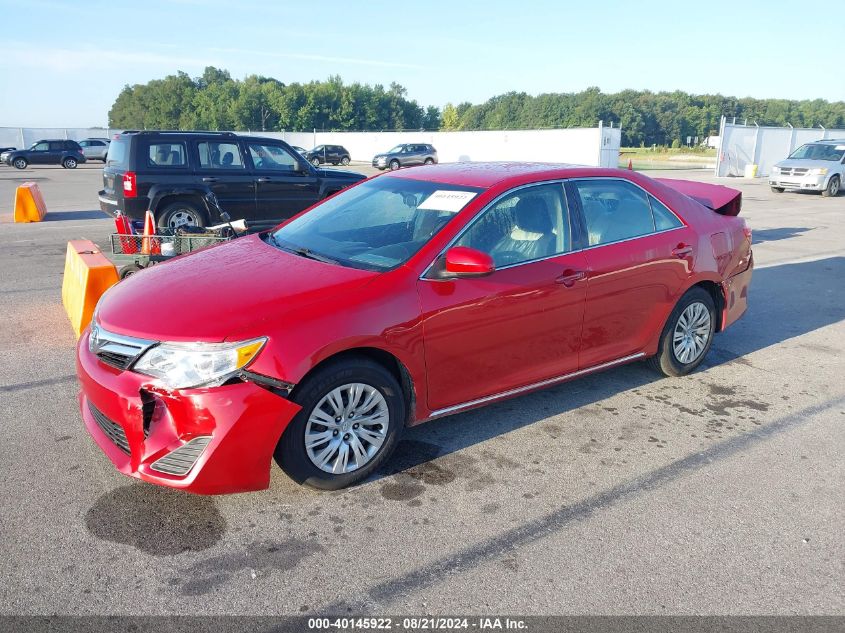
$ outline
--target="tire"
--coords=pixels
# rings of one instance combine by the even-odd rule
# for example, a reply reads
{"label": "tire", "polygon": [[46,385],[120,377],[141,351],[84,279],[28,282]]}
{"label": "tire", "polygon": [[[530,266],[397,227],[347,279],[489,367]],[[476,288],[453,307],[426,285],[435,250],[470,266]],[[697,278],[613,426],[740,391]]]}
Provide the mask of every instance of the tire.
{"label": "tire", "polygon": [[[678,302],[669,317],[661,335],[656,356],[648,360],[649,365],[657,371],[667,376],[676,377],[688,374],[695,370],[705,358],[711,346],[715,330],[716,317],[714,301],[710,293],[700,287],[692,287]],[[693,326],[684,338],[679,340],[676,347],[674,340],[676,336],[685,330],[682,320],[683,316]],[[684,357],[684,341],[692,345],[691,356]],[[696,332],[701,336],[707,335],[700,349],[698,337],[691,332]],[[695,323],[701,324],[696,328]]]}
{"label": "tire", "polygon": [[15,159],[12,163],[14,167],[20,170],[24,169],[28,166],[28,162],[25,158],[19,157]]}
{"label": "tire", "polygon": [[398,160],[396,159],[392,159],[389,164],[390,171],[394,171],[399,169],[400,168],[400,164]]}
{"label": "tire", "polygon": [[424,162],[425,165],[432,165],[434,164],[434,160],[431,158],[426,158]]}
{"label": "tire", "polygon": [[826,188],[822,192],[822,197],[834,197],[838,195],[840,188],[841,184],[840,179],[838,175],[833,175],[830,179]]}
{"label": "tire", "polygon": [[122,280],[138,272],[144,268],[137,264],[130,264],[121,268],[119,272],[119,278]]}
{"label": "tire", "polygon": [[[327,363],[297,387],[291,399],[302,407],[285,430],[275,450],[275,459],[287,475],[298,483],[324,490],[337,490],[364,480],[387,460],[398,442],[404,428],[406,407],[402,391],[394,376],[382,365],[363,357],[350,357]],[[358,385],[365,389],[359,392],[358,404],[373,398],[373,404],[364,411],[368,418],[378,412],[380,421],[386,418],[386,424],[357,425],[350,414],[357,413],[350,410],[350,387]],[[342,408],[338,417],[332,418],[338,411],[328,400],[333,393],[339,395]],[[321,457],[326,458],[325,468],[340,470],[336,474],[319,467],[315,461]],[[315,436],[315,442],[309,451],[306,447],[306,435]],[[336,424],[339,416],[342,427],[334,429],[320,421]],[[368,443],[367,436],[379,440],[381,444]],[[345,466],[353,468],[344,472],[343,452],[347,455]],[[331,434],[320,440],[320,434]],[[352,467],[351,460],[356,459],[356,465]]]}
{"label": "tire", "polygon": [[75,169],[78,164],[77,160],[71,157],[66,157],[61,163],[63,168],[70,169]]}
{"label": "tire", "polygon": [[316,158],[316,157],[311,160],[311,163],[315,168],[320,166],[320,162],[319,158]]}
{"label": "tire", "polygon": [[341,165],[346,166],[348,166],[350,163],[350,158],[346,156],[344,156],[341,160]]}
{"label": "tire", "polygon": [[784,189],[785,188],[772,186],[771,189],[772,192],[777,193],[782,193],[786,190]]}
{"label": "tire", "polygon": [[184,225],[202,227],[206,226],[205,218],[203,212],[190,202],[184,201],[177,201],[164,207],[158,216],[158,226],[162,228],[176,229]]}

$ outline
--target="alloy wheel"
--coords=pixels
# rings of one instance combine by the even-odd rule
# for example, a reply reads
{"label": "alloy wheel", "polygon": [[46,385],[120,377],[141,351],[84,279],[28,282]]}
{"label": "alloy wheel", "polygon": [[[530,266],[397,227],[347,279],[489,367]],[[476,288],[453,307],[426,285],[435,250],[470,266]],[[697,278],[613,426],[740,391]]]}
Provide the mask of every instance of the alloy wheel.
{"label": "alloy wheel", "polygon": [[711,317],[707,306],[700,302],[693,302],[683,311],[676,324],[673,333],[673,349],[676,359],[683,364],[690,364],[699,358],[704,351],[711,335]]}
{"label": "alloy wheel", "polygon": [[310,415],[305,428],[304,438],[306,453],[313,464],[322,471],[338,475],[358,470],[372,460],[379,451],[386,439],[390,416],[387,403],[381,392],[374,387],[363,383],[348,383],[333,389],[319,400]]}
{"label": "alloy wheel", "polygon": [[198,219],[193,211],[189,209],[178,209],[170,214],[168,221],[168,227],[172,229],[176,229],[183,226],[198,226],[199,224]]}

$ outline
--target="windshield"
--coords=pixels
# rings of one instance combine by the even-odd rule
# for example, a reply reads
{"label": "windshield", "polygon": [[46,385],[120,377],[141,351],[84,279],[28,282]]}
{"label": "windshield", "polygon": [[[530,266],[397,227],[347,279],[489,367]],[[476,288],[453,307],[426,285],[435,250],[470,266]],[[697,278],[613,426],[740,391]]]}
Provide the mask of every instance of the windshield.
{"label": "windshield", "polygon": [[789,156],[790,159],[803,159],[833,161],[840,161],[845,155],[845,144],[839,145],[811,143],[803,145]]}
{"label": "windshield", "polygon": [[398,145],[388,151],[387,153],[391,154],[396,153],[401,153],[406,145]]}
{"label": "windshield", "polygon": [[341,192],[312,210],[285,225],[270,235],[270,242],[281,248],[301,255],[357,268],[381,271],[392,269],[404,263],[439,231],[483,189],[385,176],[376,178]]}

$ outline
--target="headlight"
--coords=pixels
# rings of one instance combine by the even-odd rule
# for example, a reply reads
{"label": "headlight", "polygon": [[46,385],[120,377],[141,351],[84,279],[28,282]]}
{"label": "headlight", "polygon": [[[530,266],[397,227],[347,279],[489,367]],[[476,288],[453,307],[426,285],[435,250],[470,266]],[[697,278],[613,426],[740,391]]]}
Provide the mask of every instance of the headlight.
{"label": "headlight", "polygon": [[780,172],[780,168],[777,166],[773,166],[771,169],[771,173],[774,174],[776,174]]}
{"label": "headlight", "polygon": [[829,172],[827,168],[814,168],[809,171],[809,175],[825,175]]}
{"label": "headlight", "polygon": [[162,343],[148,350],[134,365],[133,371],[159,378],[172,389],[182,389],[201,386],[216,386],[221,384],[238,371],[250,363],[261,350],[267,339],[261,338],[247,341],[232,343]]}

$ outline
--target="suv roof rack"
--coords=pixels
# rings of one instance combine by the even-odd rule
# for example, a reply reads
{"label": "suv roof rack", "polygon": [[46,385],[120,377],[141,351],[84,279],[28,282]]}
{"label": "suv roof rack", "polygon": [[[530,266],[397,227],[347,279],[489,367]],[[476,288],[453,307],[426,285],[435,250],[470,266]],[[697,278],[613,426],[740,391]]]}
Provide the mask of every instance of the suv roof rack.
{"label": "suv roof rack", "polygon": [[121,134],[155,135],[169,134],[178,135],[203,135],[220,136],[233,137],[238,135],[233,132],[225,131],[202,131],[194,130],[190,131],[170,130],[124,130]]}

